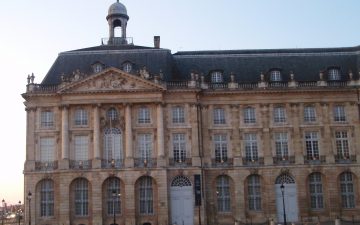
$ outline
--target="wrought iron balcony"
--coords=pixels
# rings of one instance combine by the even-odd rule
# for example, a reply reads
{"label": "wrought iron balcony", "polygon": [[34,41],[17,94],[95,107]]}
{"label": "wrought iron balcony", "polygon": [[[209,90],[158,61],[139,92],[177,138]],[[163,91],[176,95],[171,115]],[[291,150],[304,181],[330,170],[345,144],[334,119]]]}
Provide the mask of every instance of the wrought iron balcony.
{"label": "wrought iron balcony", "polygon": [[273,164],[275,165],[279,165],[294,164],[295,162],[295,156],[277,156],[273,157]]}
{"label": "wrought iron balcony", "polygon": [[305,155],[304,158],[304,163],[307,164],[318,164],[325,163],[326,161],[326,156],[322,155],[323,156],[317,156]]}
{"label": "wrought iron balcony", "polygon": [[243,161],[243,165],[250,166],[257,166],[264,165],[264,158],[262,157],[243,157],[242,159]]}
{"label": "wrought iron balcony", "polygon": [[69,165],[70,169],[88,169],[92,168],[92,161],[90,160],[70,160],[70,164]]}
{"label": "wrought iron balcony", "polygon": [[213,167],[229,167],[233,166],[233,158],[221,158],[223,159],[212,158],[211,161]]}
{"label": "wrought iron balcony", "polygon": [[142,168],[153,168],[157,166],[157,159],[155,158],[150,158],[146,159],[142,158],[134,158],[134,163],[135,167]]}
{"label": "wrought iron balcony", "polygon": [[123,168],[124,166],[124,160],[122,159],[102,159],[101,162],[101,167],[104,168]]}
{"label": "wrought iron balcony", "polygon": [[35,170],[40,171],[45,171],[54,170],[58,169],[58,161],[43,162],[39,161],[37,162],[35,162]]}
{"label": "wrought iron balcony", "polygon": [[357,162],[356,157],[356,155],[354,155],[338,154],[334,156],[335,158],[335,163],[346,164],[352,163],[356,163]]}
{"label": "wrought iron balcony", "polygon": [[193,165],[192,164],[192,158],[188,158],[180,159],[169,158],[169,166],[180,167],[184,167]]}

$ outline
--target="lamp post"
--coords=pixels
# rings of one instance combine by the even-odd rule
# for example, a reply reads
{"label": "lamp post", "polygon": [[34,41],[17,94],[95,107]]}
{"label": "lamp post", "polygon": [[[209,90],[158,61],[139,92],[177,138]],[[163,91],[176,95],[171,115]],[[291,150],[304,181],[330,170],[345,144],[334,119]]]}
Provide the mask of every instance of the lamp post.
{"label": "lamp post", "polygon": [[286,219],[286,215],[285,202],[284,194],[285,188],[284,184],[282,183],[280,187],[282,195],[283,209],[283,215],[284,221],[284,225],[287,225]]}
{"label": "lamp post", "polygon": [[32,194],[29,190],[27,197],[29,208],[29,225],[31,225],[31,202]]}
{"label": "lamp post", "polygon": [[4,222],[5,212],[6,214],[5,209],[5,201],[3,198],[2,203],[2,225],[4,225]]}
{"label": "lamp post", "polygon": [[18,225],[22,224],[20,223],[21,221],[21,201],[18,202],[19,206],[17,214],[18,212]]}

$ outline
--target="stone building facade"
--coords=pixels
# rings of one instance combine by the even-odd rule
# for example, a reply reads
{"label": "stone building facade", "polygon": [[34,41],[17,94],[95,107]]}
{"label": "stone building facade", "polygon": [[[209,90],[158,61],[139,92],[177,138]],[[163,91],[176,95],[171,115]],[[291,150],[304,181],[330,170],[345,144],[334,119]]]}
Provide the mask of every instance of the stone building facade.
{"label": "stone building facade", "polygon": [[[272,221],[283,222],[285,213],[287,222],[316,221],[329,221],[337,217],[360,220],[359,165],[360,158],[359,101],[359,88],[360,48],[295,49],[211,51],[183,52],[171,54],[170,50],[160,48],[160,37],[154,37],[155,47],[136,46],[126,35],[126,28],[129,17],[125,6],[117,2],[110,6],[108,17],[110,35],[100,46],[60,53],[47,75],[40,84],[34,83],[34,75],[28,77],[27,91],[23,94],[27,115],[26,161],[24,170],[26,195],[31,192],[31,198],[26,200],[26,224],[100,225],[111,224],[134,225],[150,224],[155,225],[179,224],[183,225],[261,223]],[[121,27],[122,37],[114,37],[114,27]]]}

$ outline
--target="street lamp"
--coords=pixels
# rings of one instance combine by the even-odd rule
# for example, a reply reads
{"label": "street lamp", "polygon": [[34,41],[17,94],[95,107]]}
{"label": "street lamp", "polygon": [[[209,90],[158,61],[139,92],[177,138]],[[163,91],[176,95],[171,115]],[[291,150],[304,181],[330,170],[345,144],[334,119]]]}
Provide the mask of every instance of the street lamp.
{"label": "street lamp", "polygon": [[22,225],[20,224],[21,220],[21,201],[18,202],[19,206],[17,214],[18,212],[18,225]]}
{"label": "street lamp", "polygon": [[286,219],[286,215],[285,202],[284,194],[285,188],[284,184],[282,183],[280,187],[282,195],[283,209],[283,215],[284,221],[284,225],[287,225]]}
{"label": "street lamp", "polygon": [[5,209],[5,201],[3,198],[2,203],[2,225],[4,225],[4,222],[5,212],[6,214]]}
{"label": "street lamp", "polygon": [[28,202],[29,204],[28,203],[29,207],[29,225],[31,225],[31,202],[32,194],[29,190],[27,197]]}

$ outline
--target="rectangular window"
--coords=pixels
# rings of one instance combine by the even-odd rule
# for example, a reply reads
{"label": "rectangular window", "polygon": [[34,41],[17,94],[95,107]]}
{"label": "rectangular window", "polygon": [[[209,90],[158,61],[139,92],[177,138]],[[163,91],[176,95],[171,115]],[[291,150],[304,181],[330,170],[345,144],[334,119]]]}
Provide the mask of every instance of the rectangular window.
{"label": "rectangular window", "polygon": [[345,172],[340,175],[340,187],[342,203],[342,207],[345,208],[355,208],[355,191],[354,186],[352,173],[348,172]]}
{"label": "rectangular window", "polygon": [[186,160],[186,145],[185,134],[183,133],[177,133],[173,134],[173,147],[174,161],[177,162],[185,162]]}
{"label": "rectangular window", "polygon": [[152,155],[152,135],[150,134],[139,134],[138,139],[138,145],[139,155],[142,161],[143,160],[150,160]]}
{"label": "rectangular window", "polygon": [[88,115],[86,110],[82,109],[79,109],[75,111],[75,125],[78,126],[86,126],[88,123]]}
{"label": "rectangular window", "polygon": [[251,107],[247,107],[249,108],[245,108],[244,111],[244,123],[248,124],[251,123],[256,123],[255,109]]}
{"label": "rectangular window", "polygon": [[227,160],[227,135],[225,134],[215,134],[214,137],[215,156],[216,163],[217,162],[226,162]]}
{"label": "rectangular window", "polygon": [[150,117],[150,109],[146,107],[141,107],[140,109],[139,107],[138,116],[138,123],[142,124],[146,123],[150,123],[151,122]]}
{"label": "rectangular window", "polygon": [[249,161],[257,161],[258,159],[258,152],[257,139],[257,135],[254,133],[247,133],[245,134],[244,134],[245,152],[246,160]]}
{"label": "rectangular window", "polygon": [[319,158],[319,148],[318,137],[318,133],[316,132],[306,132],[305,135],[305,140],[307,159],[310,160],[318,160]]}
{"label": "rectangular window", "polygon": [[337,153],[339,157],[344,158],[349,158],[349,149],[348,136],[346,131],[337,131],[336,133],[335,131],[336,145]]}
{"label": "rectangular window", "polygon": [[286,122],[286,112],[284,107],[282,107],[278,106],[280,107],[275,107],[273,113],[274,111],[274,122],[277,123],[281,123]]}
{"label": "rectangular window", "polygon": [[345,122],[346,120],[345,107],[343,106],[335,106],[334,109],[334,121],[337,122]]}
{"label": "rectangular window", "polygon": [[280,158],[288,157],[288,136],[286,132],[283,132],[279,133],[275,133],[275,142],[276,156]]}
{"label": "rectangular window", "polygon": [[213,121],[215,125],[221,124],[225,124],[226,123],[225,116],[225,110],[222,108],[215,108],[213,112]]}
{"label": "rectangular window", "polygon": [[88,156],[89,141],[89,137],[87,136],[75,136],[74,141],[74,152],[75,152],[74,156],[74,160],[79,161],[85,161],[89,159]]}
{"label": "rectangular window", "polygon": [[42,111],[41,114],[41,127],[44,128],[49,128],[54,126],[54,115],[52,111]]}
{"label": "rectangular window", "polygon": [[304,109],[304,122],[315,122],[316,120],[316,111],[314,106],[305,106]]}
{"label": "rectangular window", "polygon": [[178,107],[173,107],[172,110],[172,122],[175,124],[185,123],[185,116],[184,109],[183,107],[177,106]]}
{"label": "rectangular window", "polygon": [[56,157],[55,156],[55,138],[51,137],[44,137],[40,138],[40,161],[43,162],[51,162],[55,161]]}

